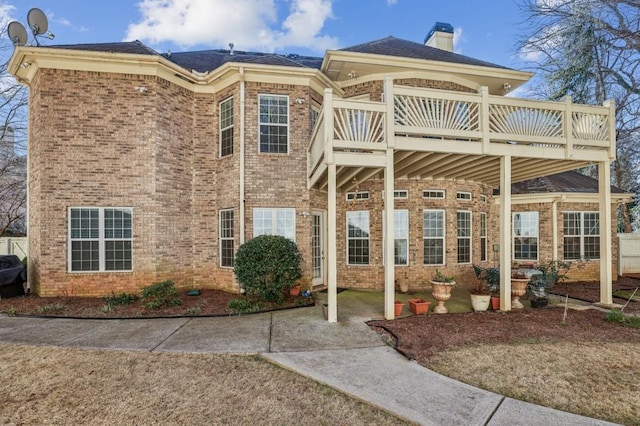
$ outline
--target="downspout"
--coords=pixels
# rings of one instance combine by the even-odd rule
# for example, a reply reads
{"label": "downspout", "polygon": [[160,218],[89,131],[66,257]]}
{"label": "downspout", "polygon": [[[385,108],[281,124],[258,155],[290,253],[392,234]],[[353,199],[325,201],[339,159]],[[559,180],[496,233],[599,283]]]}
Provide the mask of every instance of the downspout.
{"label": "downspout", "polygon": [[552,248],[553,246],[552,255],[552,260],[557,262],[558,258],[558,208],[557,206],[559,202],[563,202],[566,198],[566,195],[562,195],[556,199],[552,203]]}
{"label": "downspout", "polygon": [[240,154],[239,164],[240,170],[239,195],[240,204],[239,209],[240,237],[240,245],[244,244],[245,240],[245,78],[244,69],[242,66],[240,69]]}

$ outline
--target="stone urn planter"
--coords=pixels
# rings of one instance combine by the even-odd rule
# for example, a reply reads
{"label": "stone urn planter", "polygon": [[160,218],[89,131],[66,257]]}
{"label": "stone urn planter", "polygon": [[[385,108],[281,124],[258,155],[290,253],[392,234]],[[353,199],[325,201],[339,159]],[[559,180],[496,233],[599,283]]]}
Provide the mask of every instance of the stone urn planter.
{"label": "stone urn planter", "polygon": [[451,298],[451,291],[454,285],[456,284],[455,281],[445,282],[431,280],[432,292],[433,297],[438,301],[438,305],[434,307],[433,312],[439,314],[449,313],[445,305],[445,302]]}
{"label": "stone urn planter", "polygon": [[477,312],[480,311],[487,311],[490,304],[491,298],[491,294],[473,294],[473,292],[470,296],[471,298],[471,302],[473,310]]}
{"label": "stone urn planter", "polygon": [[527,286],[530,278],[524,278],[516,277],[511,279],[511,284],[512,306],[513,309],[521,309],[525,307],[522,304],[519,299],[526,293]]}
{"label": "stone urn planter", "polygon": [[408,301],[411,312],[416,315],[422,315],[427,313],[429,309],[430,303],[430,302],[423,299],[409,299]]}

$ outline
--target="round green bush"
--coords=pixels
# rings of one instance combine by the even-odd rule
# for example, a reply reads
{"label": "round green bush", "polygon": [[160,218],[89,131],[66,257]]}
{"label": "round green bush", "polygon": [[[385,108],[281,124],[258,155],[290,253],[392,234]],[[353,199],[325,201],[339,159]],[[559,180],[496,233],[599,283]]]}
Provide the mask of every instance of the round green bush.
{"label": "round green bush", "polygon": [[236,254],[234,272],[241,286],[249,296],[257,297],[265,301],[284,303],[284,292],[294,286],[296,281],[302,276],[300,266],[301,256],[295,243],[284,237],[272,235],[260,235],[240,246]]}

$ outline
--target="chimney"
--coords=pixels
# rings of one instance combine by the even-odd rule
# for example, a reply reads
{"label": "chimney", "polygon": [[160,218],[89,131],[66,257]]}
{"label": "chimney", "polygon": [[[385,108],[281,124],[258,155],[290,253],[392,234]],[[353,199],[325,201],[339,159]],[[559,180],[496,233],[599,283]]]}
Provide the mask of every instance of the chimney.
{"label": "chimney", "polygon": [[452,26],[448,23],[436,22],[425,38],[425,45],[427,46],[436,48],[450,52],[453,52],[453,35],[454,31]]}

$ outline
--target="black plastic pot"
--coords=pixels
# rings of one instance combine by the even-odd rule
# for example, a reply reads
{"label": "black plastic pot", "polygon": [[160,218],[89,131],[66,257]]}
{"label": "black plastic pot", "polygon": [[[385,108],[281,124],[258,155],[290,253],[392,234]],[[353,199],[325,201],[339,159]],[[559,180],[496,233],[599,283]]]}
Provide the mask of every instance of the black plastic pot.
{"label": "black plastic pot", "polygon": [[549,302],[549,299],[547,298],[539,298],[537,299],[532,299],[530,303],[532,308],[542,308],[547,306]]}

